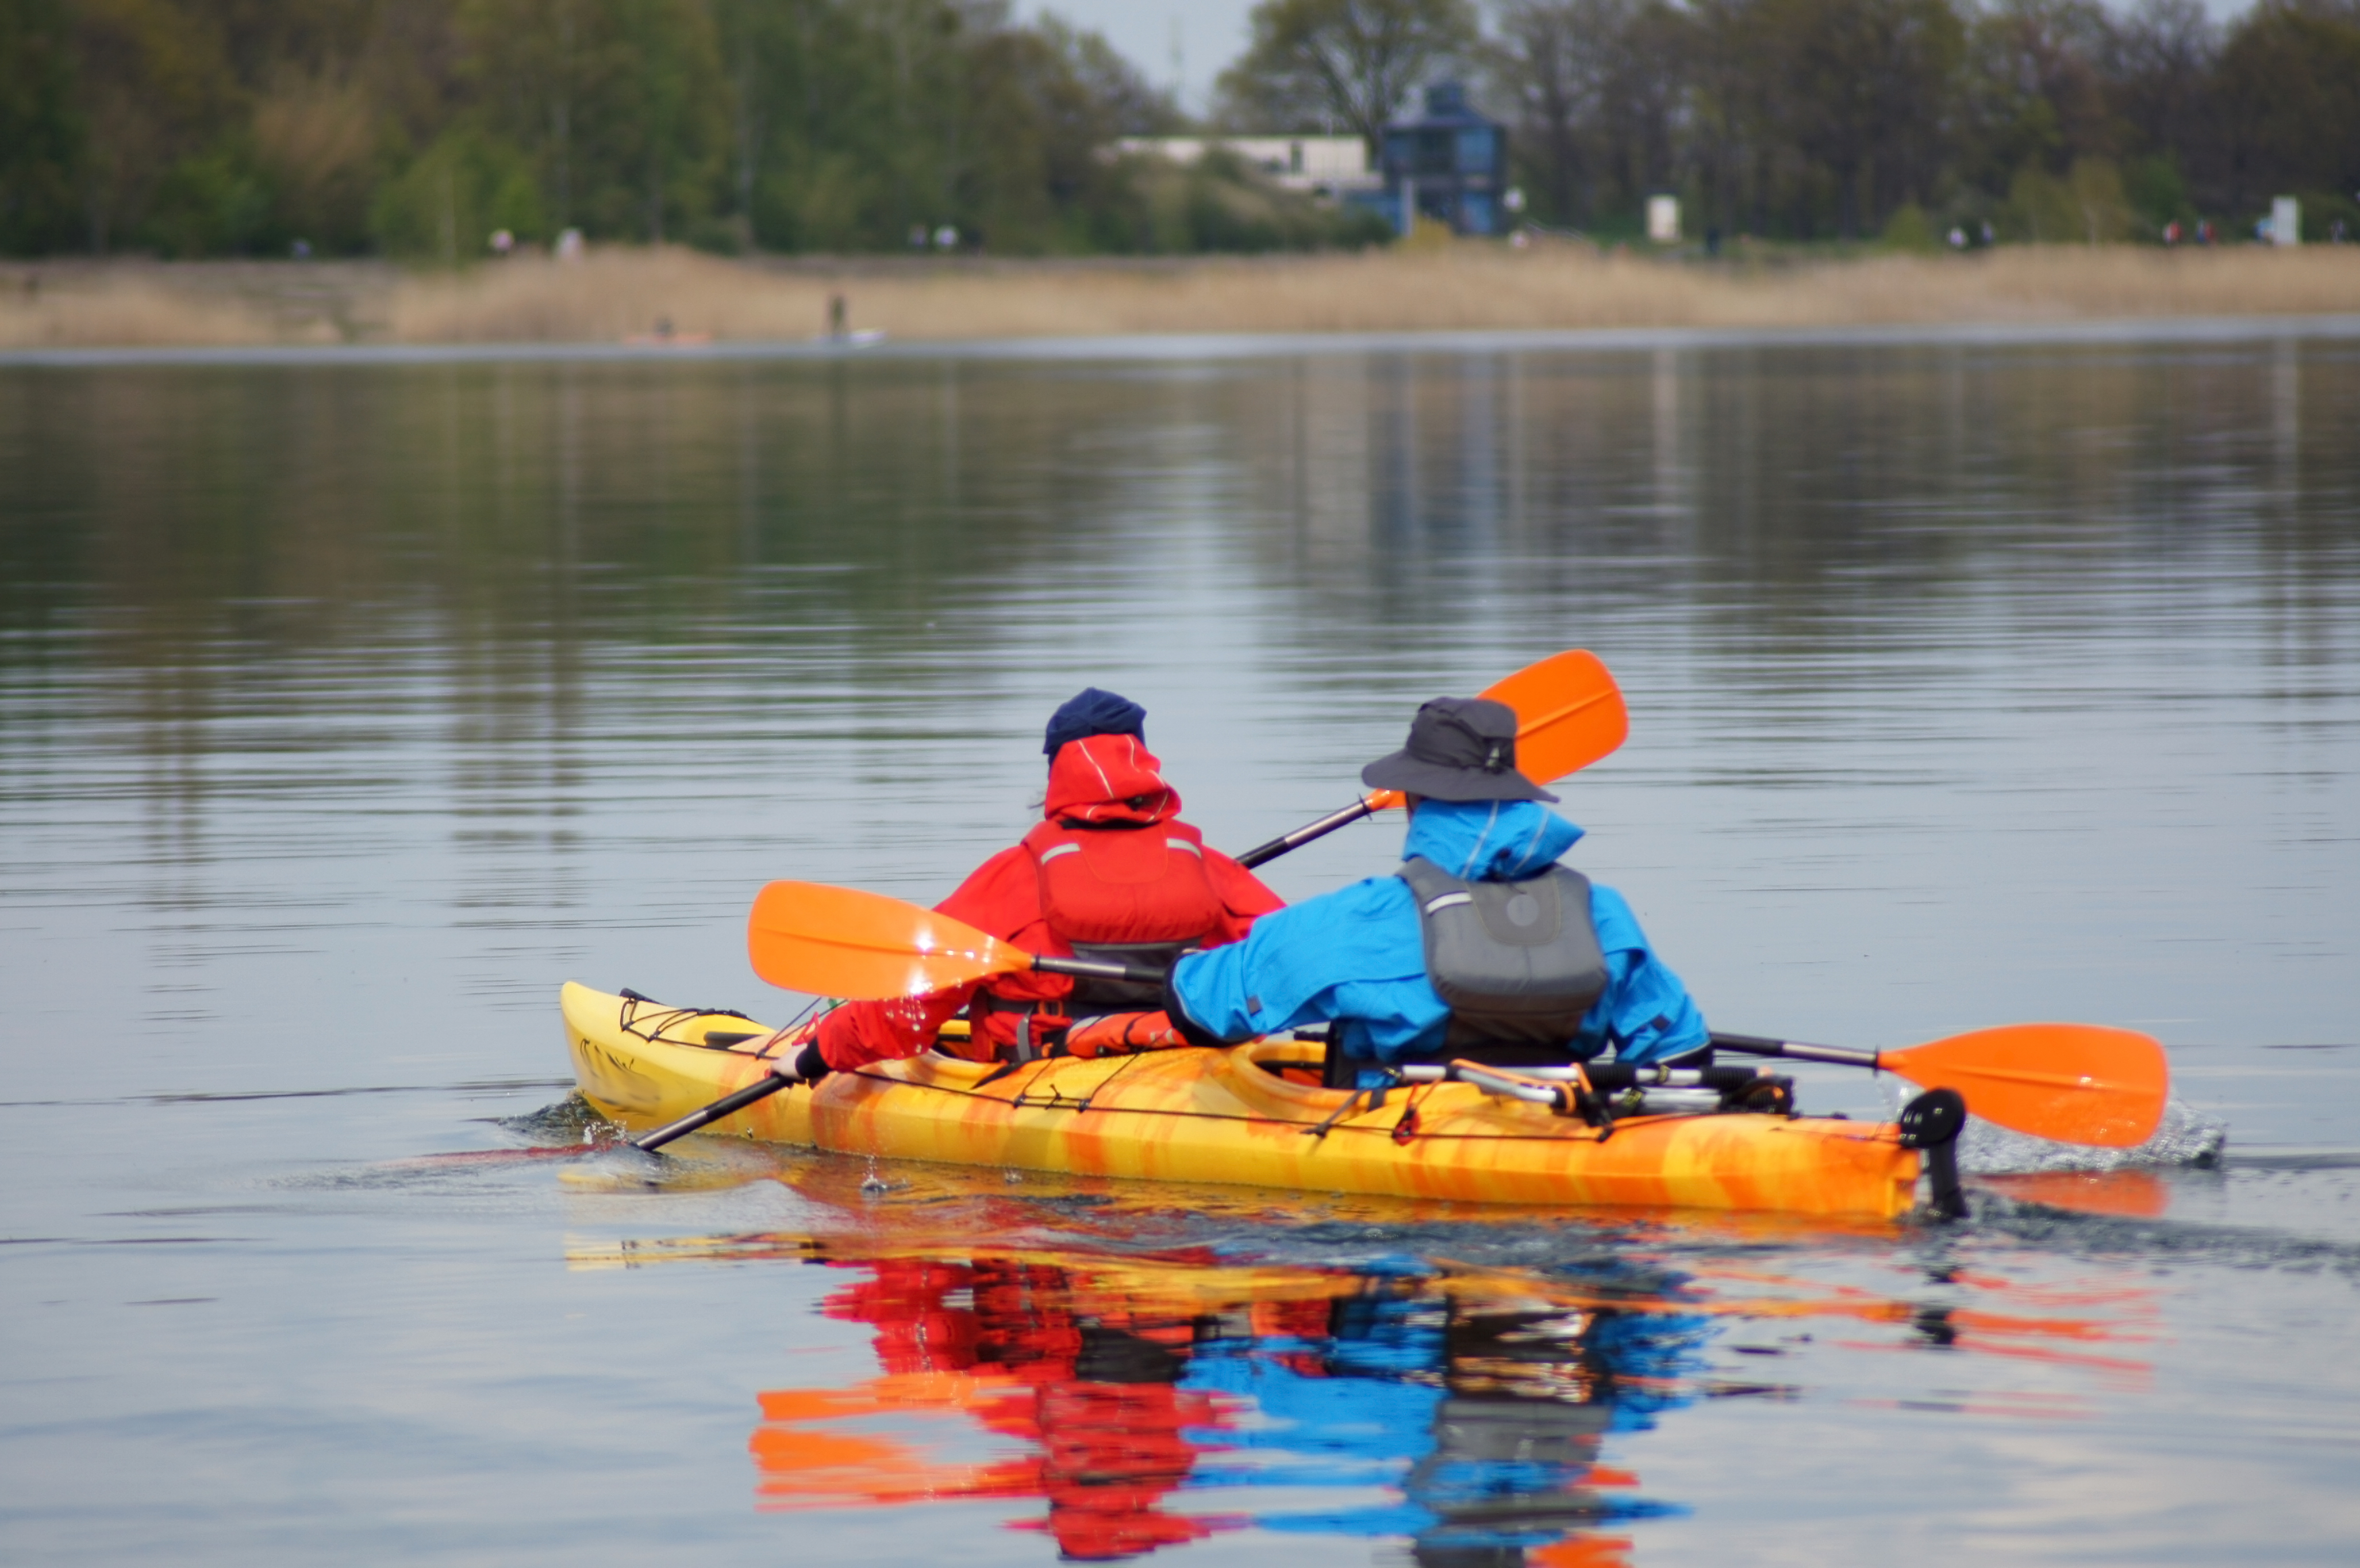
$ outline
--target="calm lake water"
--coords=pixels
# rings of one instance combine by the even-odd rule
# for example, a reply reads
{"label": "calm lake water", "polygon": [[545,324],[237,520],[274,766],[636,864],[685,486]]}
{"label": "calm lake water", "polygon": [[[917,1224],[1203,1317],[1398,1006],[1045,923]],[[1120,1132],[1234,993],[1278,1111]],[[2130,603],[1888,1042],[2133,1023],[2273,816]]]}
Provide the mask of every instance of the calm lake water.
{"label": "calm lake water", "polygon": [[[2259,336],[2249,342],[1506,352],[1480,345],[1190,357],[0,368],[0,1552],[13,1561],[607,1563],[680,1548],[724,1563],[1368,1562],[1602,1568],[1698,1563],[2351,1562],[2360,1538],[2360,343]],[[2181,1095],[2164,1148],[2133,1163],[1980,1138],[1977,1217],[1953,1228],[1437,1208],[889,1167],[705,1139],[669,1161],[500,1154],[582,1139],[554,1005],[564,979],[779,1018],[794,1005],[748,973],[742,920],[762,881],[792,876],[932,900],[1030,820],[1045,713],[1085,682],[1129,692],[1208,839],[1238,851],[1343,803],[1415,707],[1575,645],[1605,658],[1631,702],[1629,743],[1564,787],[1583,869],[1621,887],[1719,1028],[1878,1046],[2042,1017],[2136,1026],[2169,1043]],[[1357,826],[1270,868],[1289,898],[1391,867],[1396,825]],[[1819,1073],[1807,1105],[1877,1111],[1874,1081]]]}

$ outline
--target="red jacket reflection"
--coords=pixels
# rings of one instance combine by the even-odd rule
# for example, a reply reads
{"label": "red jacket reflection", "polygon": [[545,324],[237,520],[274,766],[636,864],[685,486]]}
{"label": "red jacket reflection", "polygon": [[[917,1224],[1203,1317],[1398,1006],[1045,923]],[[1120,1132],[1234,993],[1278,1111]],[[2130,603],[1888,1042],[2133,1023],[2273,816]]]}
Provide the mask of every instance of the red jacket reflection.
{"label": "red jacket reflection", "polygon": [[876,1325],[876,1353],[887,1375],[978,1371],[1007,1378],[1012,1397],[983,1401],[974,1412],[987,1430],[1036,1447],[1034,1457],[1000,1467],[989,1489],[1007,1496],[1041,1496],[1050,1504],[1043,1528],[1068,1559],[1105,1562],[1196,1540],[1236,1521],[1167,1512],[1161,1505],[1186,1478],[1207,1434],[1228,1423],[1219,1397],[1177,1387],[1194,1332],[1190,1322],[1128,1312],[1120,1298],[1082,1290],[1066,1269],[997,1260],[952,1265],[918,1259],[885,1259],[864,1265],[873,1275],[828,1299],[828,1316]]}

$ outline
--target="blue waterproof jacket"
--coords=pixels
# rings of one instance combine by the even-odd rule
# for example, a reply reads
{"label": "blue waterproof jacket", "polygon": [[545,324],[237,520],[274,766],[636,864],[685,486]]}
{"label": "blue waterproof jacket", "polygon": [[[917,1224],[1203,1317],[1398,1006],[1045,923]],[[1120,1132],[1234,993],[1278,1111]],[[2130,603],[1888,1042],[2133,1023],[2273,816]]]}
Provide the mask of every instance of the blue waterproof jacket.
{"label": "blue waterproof jacket", "polygon": [[[1426,978],[1421,922],[1411,888],[1399,877],[1371,878],[1259,918],[1246,941],[1189,955],[1174,971],[1173,988],[1190,1018],[1209,1033],[1232,1041],[1332,1020],[1347,1055],[1381,1062],[1433,1059],[1443,1051],[1449,1010]],[[1618,892],[1592,883],[1591,913],[1610,979],[1571,1044],[1574,1056],[1586,1061],[1613,1047],[1619,1061],[1645,1063],[1675,1057],[1708,1044],[1706,1023],[1677,975],[1654,956],[1634,916]],[[1582,830],[1534,801],[1448,802],[1423,800],[1413,815],[1403,856],[1421,856],[1469,880],[1514,880],[1540,874],[1582,836]]]}

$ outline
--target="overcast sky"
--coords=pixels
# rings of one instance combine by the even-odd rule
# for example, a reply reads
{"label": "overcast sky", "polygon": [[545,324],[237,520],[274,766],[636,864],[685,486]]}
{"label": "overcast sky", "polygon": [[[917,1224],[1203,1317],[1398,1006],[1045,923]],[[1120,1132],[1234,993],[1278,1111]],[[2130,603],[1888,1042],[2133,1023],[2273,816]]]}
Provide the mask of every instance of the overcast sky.
{"label": "overcast sky", "polygon": [[[1018,9],[1028,19],[1049,11],[1081,27],[1100,33],[1157,86],[1170,87],[1178,79],[1184,108],[1192,114],[1205,111],[1214,78],[1244,49],[1249,35],[1247,19],[1254,0],[1024,0]],[[1180,70],[1175,70],[1175,27]]]}

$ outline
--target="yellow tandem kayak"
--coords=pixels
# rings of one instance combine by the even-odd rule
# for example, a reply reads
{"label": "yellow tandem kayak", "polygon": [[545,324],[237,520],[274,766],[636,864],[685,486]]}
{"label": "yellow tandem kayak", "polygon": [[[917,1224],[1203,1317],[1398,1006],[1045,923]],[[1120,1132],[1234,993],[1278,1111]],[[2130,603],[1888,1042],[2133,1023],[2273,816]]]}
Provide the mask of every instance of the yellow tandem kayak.
{"label": "yellow tandem kayak", "polygon": [[[1177,1049],[1109,1057],[1046,1059],[1011,1068],[934,1053],[842,1073],[759,1101],[716,1125],[717,1132],[845,1153],[1080,1174],[1517,1204],[1684,1207],[1892,1218],[1913,1207],[1921,1162],[1893,1126],[1775,1114],[1643,1115],[1616,1121],[1611,1135],[1539,1105],[1488,1095],[1471,1083],[1437,1083],[1393,1088],[1375,1103],[1309,1082],[1317,1047],[1273,1038],[1222,1050]],[[792,1044],[762,1050],[773,1031],[737,1015],[675,1008],[567,983],[561,996],[567,1040],[581,1093],[604,1113],[636,1128],[664,1124],[758,1080]]]}

